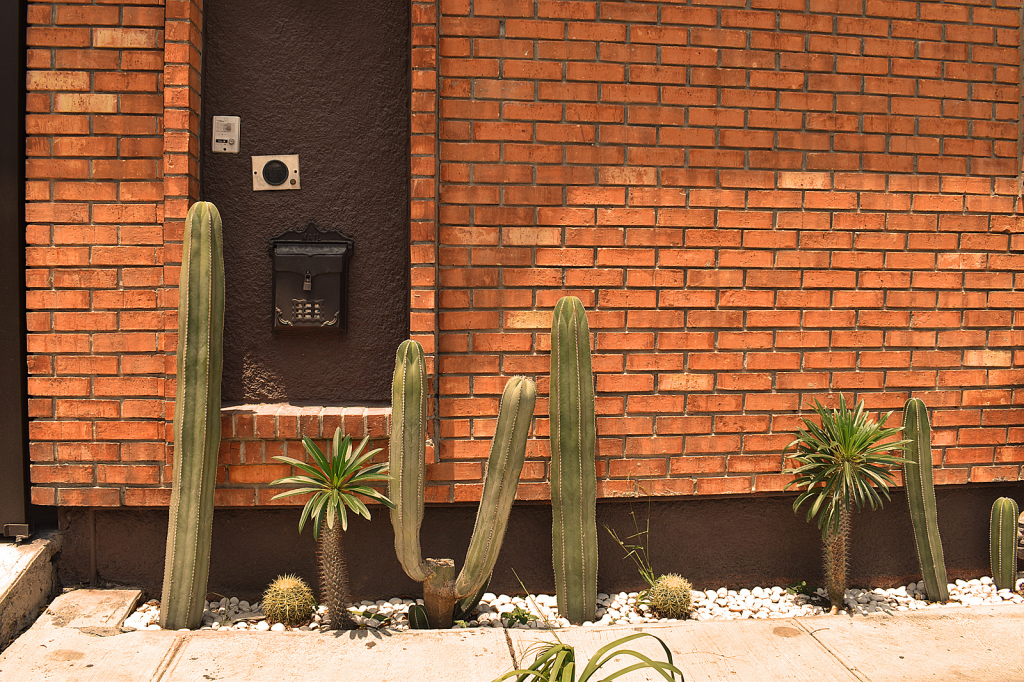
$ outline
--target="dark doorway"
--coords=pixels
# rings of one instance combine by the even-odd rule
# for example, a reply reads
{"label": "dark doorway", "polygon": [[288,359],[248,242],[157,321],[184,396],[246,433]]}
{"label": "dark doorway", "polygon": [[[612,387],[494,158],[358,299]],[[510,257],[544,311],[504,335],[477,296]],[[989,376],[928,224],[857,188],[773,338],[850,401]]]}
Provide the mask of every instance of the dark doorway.
{"label": "dark doorway", "polygon": [[0,400],[0,536],[26,534],[27,509],[26,334],[24,305],[25,299],[25,240],[24,202],[25,198],[25,54],[26,3],[21,1],[0,2],[0,92],[9,93],[0,99],[0,320]]}
{"label": "dark doorway", "polygon": [[[388,403],[395,350],[409,330],[409,5],[408,1],[210,0],[206,3],[202,106],[203,123],[201,197],[217,204],[223,218],[226,291],[223,399],[228,402]],[[338,230],[354,238],[348,284],[347,332],[330,329],[273,331],[270,239],[286,231],[303,229],[312,220],[322,229]],[[301,190],[253,191],[251,156],[299,154]],[[212,116],[240,116],[240,153],[211,153]]]}

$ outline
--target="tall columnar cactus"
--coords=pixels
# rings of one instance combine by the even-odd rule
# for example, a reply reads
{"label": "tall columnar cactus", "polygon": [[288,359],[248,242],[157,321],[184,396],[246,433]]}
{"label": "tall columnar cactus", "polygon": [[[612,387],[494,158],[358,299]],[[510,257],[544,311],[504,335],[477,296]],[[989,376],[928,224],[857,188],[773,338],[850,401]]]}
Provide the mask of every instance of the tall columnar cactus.
{"label": "tall columnar cactus", "polygon": [[990,552],[991,568],[994,581],[998,589],[1014,589],[1016,576],[1016,528],[1019,511],[1018,505],[1012,498],[999,497],[992,506],[990,525]]}
{"label": "tall columnar cactus", "polygon": [[213,203],[197,202],[189,210],[186,222],[179,284],[177,374],[174,428],[174,477],[171,497],[160,623],[165,629],[197,628],[202,616],[209,570],[217,457],[221,437],[220,418],[224,291],[221,217]]}
{"label": "tall columnar cactus", "polygon": [[390,489],[389,496],[396,506],[390,513],[395,535],[396,554],[405,572],[414,580],[422,583],[433,573],[423,560],[420,545],[420,530],[424,513],[425,458],[425,439],[427,408],[424,351],[418,342],[407,340],[400,345],[397,352],[392,394],[392,424],[389,449],[390,465]]}
{"label": "tall columnar cactus", "polygon": [[949,600],[946,573],[942,546],[937,523],[936,503],[933,485],[933,472],[929,421],[926,406],[920,399],[912,398],[905,403],[903,419],[904,438],[910,442],[905,446],[903,469],[904,484],[908,501],[918,557],[929,600],[944,602]]}
{"label": "tall columnar cactus", "polygon": [[551,329],[550,418],[551,470],[550,476],[553,517],[553,559],[559,612],[573,623],[595,620],[598,554],[596,516],[596,478],[595,461],[596,427],[594,387],[591,361],[589,327],[582,302],[577,297],[563,297],[556,303]]}
{"label": "tall columnar cactus", "polygon": [[390,497],[395,504],[392,514],[397,555],[403,568],[410,577],[423,583],[426,615],[431,628],[450,628],[457,602],[477,594],[491,575],[501,546],[525,457],[525,450],[536,398],[536,387],[532,381],[523,377],[513,377],[507,382],[501,399],[495,434],[491,444],[483,492],[473,533],[462,570],[457,574],[452,559],[422,559],[419,536],[424,504],[424,438],[426,415],[423,351],[419,343],[407,340],[398,349],[393,385]]}

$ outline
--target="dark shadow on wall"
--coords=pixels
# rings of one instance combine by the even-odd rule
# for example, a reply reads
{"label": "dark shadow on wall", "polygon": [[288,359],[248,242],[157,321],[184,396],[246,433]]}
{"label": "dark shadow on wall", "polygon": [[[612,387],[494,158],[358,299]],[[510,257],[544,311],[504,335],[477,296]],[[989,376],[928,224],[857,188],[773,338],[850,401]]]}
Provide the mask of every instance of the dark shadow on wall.
{"label": "dark shadow on wall", "polygon": [[[810,586],[821,585],[820,532],[791,511],[793,495],[734,498],[659,500],[650,503],[652,565],[657,573],[676,572],[690,579],[697,588],[788,585],[805,579]],[[300,536],[297,531],[298,509],[219,509],[215,513],[209,591],[253,600],[277,574],[297,573],[315,585],[317,573],[310,527]],[[100,580],[142,587],[150,597],[160,598],[167,522],[167,510],[97,510],[97,569]],[[905,498],[899,491],[884,510],[855,515],[850,565],[850,585],[887,587],[920,579]],[[937,494],[940,526],[949,579],[989,574],[988,539],[989,510],[996,497],[1009,496],[1024,504],[1024,483],[940,488]],[[421,595],[420,588],[403,573],[395,556],[393,534],[388,515],[377,512],[371,522],[354,518],[344,538],[353,596],[359,600]],[[554,592],[551,558],[551,508],[543,504],[516,504],[491,584],[492,592],[520,592],[513,570],[531,591]],[[643,588],[636,570],[603,528],[606,523],[622,535],[631,532],[630,506],[642,522],[648,515],[646,499],[599,503],[599,591],[613,592]],[[476,509],[471,506],[428,507],[421,536],[424,556],[453,558],[461,567],[472,531]],[[88,583],[89,555],[88,510],[67,508],[61,510],[61,525],[65,533],[59,576],[65,585]]]}
{"label": "dark shadow on wall", "polygon": [[[205,34],[201,198],[216,203],[223,217],[226,290],[223,401],[384,404],[389,398],[395,348],[409,335],[409,58],[410,4],[403,0],[312,2],[305,0],[212,0],[204,5]],[[349,273],[348,330],[272,330],[270,239],[288,230],[303,229],[312,220],[322,229],[337,229],[356,240]],[[253,192],[251,155],[299,154],[301,190]],[[241,116],[239,154],[210,152],[213,115]]]}

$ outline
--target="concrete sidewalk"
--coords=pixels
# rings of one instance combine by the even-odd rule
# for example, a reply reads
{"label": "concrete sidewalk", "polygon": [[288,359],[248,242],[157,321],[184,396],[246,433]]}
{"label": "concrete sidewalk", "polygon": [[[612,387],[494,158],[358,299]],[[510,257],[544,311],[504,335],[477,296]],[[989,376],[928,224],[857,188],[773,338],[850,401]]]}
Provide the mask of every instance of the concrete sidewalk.
{"label": "concrete sidewalk", "polygon": [[[7,682],[190,682],[209,680],[237,682],[299,682],[320,681],[425,682],[456,680],[487,682],[514,668],[513,655],[519,664],[533,660],[525,649],[540,641],[554,641],[554,633],[529,630],[478,629],[445,631],[306,633],[121,631],[120,625],[142,595],[134,590],[79,590],[58,597],[36,623],[0,656],[0,680]],[[641,630],[664,639],[688,682],[782,682],[971,680],[975,682],[1024,682],[1024,604],[967,608],[955,607],[909,613],[760,620],[714,621],[558,630],[560,640],[577,648],[577,661],[586,659],[607,642]],[[663,659],[658,642],[646,638],[629,643],[629,647]],[[656,680],[651,674],[635,673],[624,680]]]}

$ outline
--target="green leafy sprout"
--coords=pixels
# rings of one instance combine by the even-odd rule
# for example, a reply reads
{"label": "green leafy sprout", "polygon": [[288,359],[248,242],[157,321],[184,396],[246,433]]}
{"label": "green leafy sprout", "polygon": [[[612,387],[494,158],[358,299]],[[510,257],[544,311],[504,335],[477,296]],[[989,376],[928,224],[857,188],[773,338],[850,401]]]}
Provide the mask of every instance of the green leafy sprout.
{"label": "green leafy sprout", "polygon": [[274,495],[273,500],[298,495],[313,493],[302,510],[299,522],[300,534],[307,520],[312,518],[314,539],[319,538],[320,529],[324,521],[332,530],[338,516],[343,531],[347,530],[347,508],[365,518],[370,520],[370,511],[358,496],[362,495],[394,510],[394,505],[390,499],[368,484],[387,481],[388,463],[364,464],[383,448],[363,452],[369,442],[369,435],[353,450],[352,439],[338,428],[335,432],[329,457],[308,437],[303,437],[303,444],[313,463],[307,463],[285,456],[274,456],[275,459],[289,464],[308,475],[292,476],[275,480],[269,485],[291,485],[299,487]]}
{"label": "green leafy sprout", "polygon": [[842,511],[860,510],[865,506],[875,509],[882,506],[882,496],[889,500],[888,486],[896,484],[890,468],[905,462],[904,457],[888,454],[894,451],[902,452],[909,440],[888,440],[901,432],[902,428],[885,428],[884,424],[894,412],[889,411],[877,423],[867,417],[862,399],[852,412],[843,401],[838,409],[828,409],[815,400],[814,410],[821,421],[820,425],[807,418],[802,419],[806,429],[800,429],[795,439],[783,451],[796,450],[791,458],[801,466],[786,471],[797,476],[785,486],[807,487],[794,502],[794,513],[805,503],[811,502],[806,518],[808,522],[815,518],[824,538],[831,532],[838,533]]}
{"label": "green leafy sprout", "polygon": [[[616,531],[607,525],[604,526],[606,530],[626,554],[622,557],[633,559],[642,578],[649,586],[653,586],[657,579],[650,563],[648,550],[649,542],[650,516],[650,506],[649,504],[647,518],[645,522],[645,528],[641,531],[635,510],[631,507],[629,512],[633,522],[635,532],[624,539],[620,538]],[[644,595],[640,595],[643,601]]]}
{"label": "green leafy sprout", "polygon": [[[684,682],[683,672],[673,665],[672,653],[663,640],[649,633],[637,633],[614,640],[597,651],[587,663],[579,677],[578,682],[609,682],[637,670],[652,669],[669,682]],[[527,668],[510,671],[491,682],[500,682],[515,677],[517,682],[527,682],[531,677],[536,682],[577,682],[577,671],[574,647],[563,643],[547,618],[542,614],[541,618],[554,637],[556,642],[538,642],[527,649],[524,654],[535,653],[535,661]],[[657,661],[637,651],[620,649],[626,644],[641,637],[653,637],[661,646],[665,653],[667,662]],[[619,655],[633,657],[639,661],[598,680],[596,676],[600,668]],[[522,581],[513,568],[513,574],[525,592],[530,595]],[[520,664],[513,650],[513,660],[516,667]],[[528,597],[536,609],[536,603],[532,597]]]}
{"label": "green leafy sprout", "polygon": [[800,581],[797,583],[791,584],[786,588],[786,592],[793,595],[801,594],[806,595],[810,595],[810,589],[807,585],[806,581]]}
{"label": "green leafy sprout", "polygon": [[534,620],[537,620],[537,616],[520,606],[516,606],[512,611],[503,612],[499,614],[500,618],[509,620],[516,624],[521,624],[525,625]]}
{"label": "green leafy sprout", "polygon": [[[671,651],[661,639],[648,633],[636,633],[618,639],[599,649],[583,667],[582,671],[578,671],[574,648],[560,642],[541,642],[529,648],[526,653],[536,652],[535,660],[528,668],[510,671],[492,682],[501,682],[514,677],[517,682],[525,682],[531,679],[540,682],[602,682],[608,682],[638,670],[653,670],[664,679],[671,682],[684,680],[682,671],[673,665]],[[656,660],[637,651],[621,648],[626,644],[641,637],[651,637],[658,641],[665,653],[667,661]],[[618,656],[632,657],[638,661],[600,678],[596,677],[602,667]]]}

